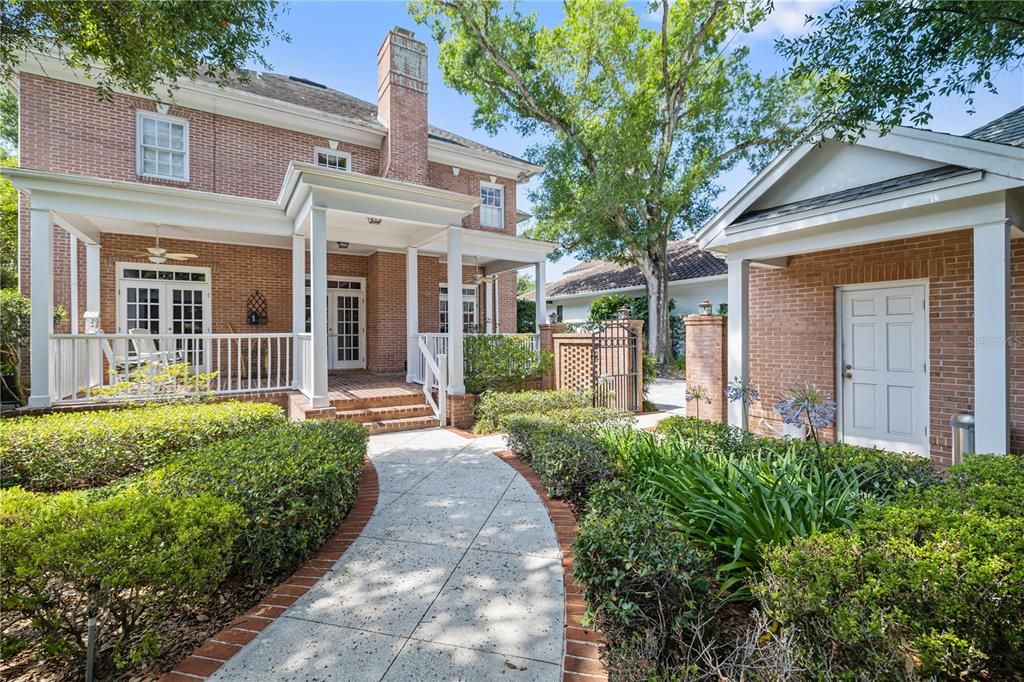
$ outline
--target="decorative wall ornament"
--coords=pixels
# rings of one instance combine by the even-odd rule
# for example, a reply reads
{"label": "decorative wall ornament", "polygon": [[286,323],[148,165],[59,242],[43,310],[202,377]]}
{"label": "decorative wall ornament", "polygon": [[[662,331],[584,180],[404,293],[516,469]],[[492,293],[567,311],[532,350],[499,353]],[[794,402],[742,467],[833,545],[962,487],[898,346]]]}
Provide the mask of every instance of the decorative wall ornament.
{"label": "decorative wall ornament", "polygon": [[266,325],[268,322],[268,305],[265,297],[259,290],[255,290],[249,297],[247,301],[247,323],[251,325]]}

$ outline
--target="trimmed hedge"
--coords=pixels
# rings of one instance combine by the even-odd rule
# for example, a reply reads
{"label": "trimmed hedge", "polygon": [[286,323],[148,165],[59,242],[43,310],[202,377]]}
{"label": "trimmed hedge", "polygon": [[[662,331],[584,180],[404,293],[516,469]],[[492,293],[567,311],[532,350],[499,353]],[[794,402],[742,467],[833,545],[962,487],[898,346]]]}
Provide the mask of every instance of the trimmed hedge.
{"label": "trimmed hedge", "polygon": [[180,499],[137,491],[123,491],[105,498],[79,491],[55,495],[28,492],[18,487],[0,491],[0,609],[19,612],[32,621],[44,653],[84,662],[88,608],[91,599],[96,609],[101,669],[153,657],[160,646],[153,630],[167,612],[178,611],[195,599],[209,594],[224,578],[230,564],[230,554],[245,521],[239,506],[211,495]]}
{"label": "trimmed hedge", "polygon": [[167,461],[172,456],[220,439],[258,432],[285,423],[287,419],[279,407],[268,404],[245,402],[175,404],[71,413],[53,413],[37,417],[25,417],[0,420],[0,479],[5,487],[18,485],[33,491],[58,491],[100,486]]}
{"label": "trimmed hedge", "polygon": [[507,421],[514,416],[528,414],[547,414],[558,411],[592,407],[590,394],[566,389],[557,390],[537,390],[514,392],[486,392],[481,395],[476,409],[477,415],[474,432],[479,433],[492,433],[498,431],[507,431]]}
{"label": "trimmed hedge", "polygon": [[1005,679],[1024,668],[1024,508],[1024,460],[1020,457],[980,457],[951,469],[948,482],[903,497],[864,516],[852,531],[827,533],[802,539],[768,554],[765,575],[753,590],[781,625],[795,629],[807,668],[832,671],[837,679],[883,679],[936,677],[946,679]]}
{"label": "trimmed hedge", "polygon": [[602,408],[587,407],[552,412],[544,415],[534,414],[514,415],[507,420],[507,443],[511,452],[530,464],[553,497],[563,499],[578,510],[585,507],[590,488],[611,475],[610,461],[600,445],[599,430],[606,426],[625,423],[631,419],[623,413]]}
{"label": "trimmed hedge", "polygon": [[367,447],[367,430],[362,424],[344,420],[321,421],[313,420],[284,426],[264,432],[218,442],[178,457],[171,463],[146,475],[132,486],[171,496],[197,496],[212,494],[241,506],[248,522],[234,550],[233,571],[257,578],[269,578],[285,573],[310,556],[341,521],[354,501]]}

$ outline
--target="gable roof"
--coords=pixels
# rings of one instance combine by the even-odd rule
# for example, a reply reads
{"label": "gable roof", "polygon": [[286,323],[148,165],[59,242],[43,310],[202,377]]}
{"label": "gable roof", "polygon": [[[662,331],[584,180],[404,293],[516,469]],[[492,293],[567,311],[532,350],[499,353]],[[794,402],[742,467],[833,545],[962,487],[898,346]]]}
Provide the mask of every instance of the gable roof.
{"label": "gable roof", "polygon": [[[547,284],[545,294],[550,297],[574,295],[645,286],[645,278],[637,265],[624,266],[601,260],[580,263],[566,271],[567,276],[560,280]],[[668,278],[670,282],[725,275],[728,271],[725,262],[708,252],[700,250],[693,241],[686,239],[668,243]]]}
{"label": "gable roof", "polygon": [[1017,109],[989,122],[966,134],[965,137],[983,141],[1019,147],[1024,147],[1024,105]]}
{"label": "gable roof", "polygon": [[764,209],[746,211],[733,221],[732,226],[764,219],[779,217],[814,208],[818,208],[895,191],[929,183],[937,180],[955,177],[975,171],[971,169],[954,165],[946,165],[940,167],[847,189],[832,193],[804,199]]}
{"label": "gable roof", "polygon": [[[366,126],[374,127],[384,132],[387,128],[377,119],[377,105],[346,93],[301,77],[267,72],[247,71],[249,82],[237,82],[229,87],[236,90],[340,116]],[[463,148],[494,155],[521,163],[530,163],[525,160],[497,149],[432,125],[428,129],[428,138]]]}

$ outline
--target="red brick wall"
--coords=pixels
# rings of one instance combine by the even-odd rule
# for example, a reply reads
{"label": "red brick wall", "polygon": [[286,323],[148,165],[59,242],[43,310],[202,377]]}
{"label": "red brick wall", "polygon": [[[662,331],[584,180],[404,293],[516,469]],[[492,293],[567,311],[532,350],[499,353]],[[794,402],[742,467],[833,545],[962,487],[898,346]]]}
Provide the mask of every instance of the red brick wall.
{"label": "red brick wall", "polygon": [[[842,285],[917,279],[929,280],[930,380],[930,447],[933,460],[940,464],[949,464],[951,451],[949,417],[957,411],[973,411],[973,244],[970,230],[791,257],[789,267],[781,270],[752,269],[750,283],[750,370],[752,379],[759,384],[764,400],[751,409],[751,421],[755,429],[760,418],[779,423],[774,407],[783,388],[795,382],[812,381],[835,396],[835,316],[836,287]],[[1024,339],[1024,320],[1024,244],[1019,239],[1012,245],[1011,334]],[[1011,396],[1020,395],[1024,388],[1024,347],[1011,341]],[[1011,448],[1016,451],[1024,450],[1024,405],[1011,397]],[[827,437],[836,437],[830,428]]]}
{"label": "red brick wall", "polygon": [[727,319],[722,316],[689,315],[685,317],[686,335],[686,379],[687,387],[704,386],[710,400],[710,404],[695,400],[686,402],[686,415],[691,416],[699,416],[703,419],[720,422],[728,421],[728,409],[724,393],[727,382]]}
{"label": "red brick wall", "polygon": [[[432,162],[429,165],[429,185],[435,187],[462,194],[466,194],[479,197],[481,182],[490,182],[491,176],[461,168],[458,176],[454,175],[453,166]],[[504,227],[501,231],[510,234],[516,234],[516,180],[508,178],[496,178],[496,182],[504,187]],[[467,228],[500,231],[495,228],[483,228],[480,224],[480,211],[478,206],[470,215],[463,218],[462,225]]]}

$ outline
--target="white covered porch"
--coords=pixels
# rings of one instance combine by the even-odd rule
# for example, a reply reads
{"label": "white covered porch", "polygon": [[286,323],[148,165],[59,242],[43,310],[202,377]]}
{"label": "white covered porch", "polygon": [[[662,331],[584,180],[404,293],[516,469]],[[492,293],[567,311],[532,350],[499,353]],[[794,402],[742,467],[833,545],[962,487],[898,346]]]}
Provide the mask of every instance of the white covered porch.
{"label": "white covered porch", "polygon": [[[421,334],[418,289],[419,256],[436,256],[445,264],[449,291],[459,291],[463,284],[463,265],[476,266],[482,274],[483,332],[494,332],[497,297],[494,275],[531,266],[543,292],[544,262],[553,245],[501,233],[461,228],[461,221],[478,203],[479,198],[397,181],[293,162],[276,201],[257,200],[191,190],[64,175],[26,169],[3,169],[15,185],[31,196],[30,261],[32,314],[31,325],[30,408],[47,408],[61,403],[103,400],[104,388],[143,368],[186,363],[198,374],[211,375],[209,389],[224,395],[265,391],[302,391],[312,409],[328,407],[328,310],[306,302],[328,299],[327,255],[343,246],[349,254],[404,253],[406,287],[393,312],[406,318],[406,379],[423,383],[427,364],[444,355],[447,393],[463,394],[463,325],[451,323],[444,334]],[[209,312],[202,324],[180,325],[140,338],[126,329],[113,334],[100,331],[101,303],[112,299],[105,287],[115,286],[101,276],[102,234],[106,232],[152,236],[159,226],[161,237],[224,244],[240,243],[291,250],[291,271],[279,274],[289,280],[291,311],[274,311],[291,317],[291,329],[259,334],[216,331],[209,327]],[[70,334],[55,334],[52,312],[54,295],[54,225],[69,232],[75,249],[85,249],[85,271],[71,258],[71,289],[85,291],[83,310],[78,295],[71,295]],[[160,388],[156,387],[137,396],[150,399]],[[543,320],[543,298],[538,298],[539,320]]]}

